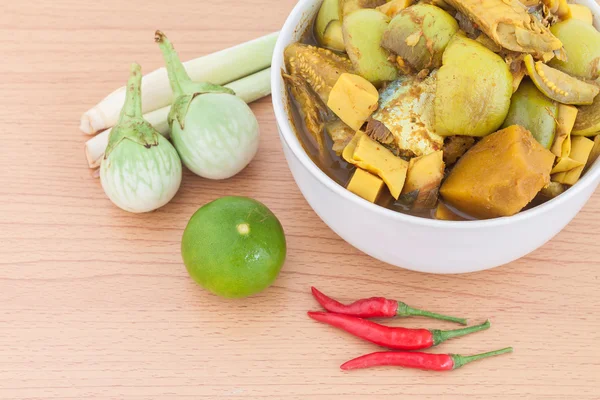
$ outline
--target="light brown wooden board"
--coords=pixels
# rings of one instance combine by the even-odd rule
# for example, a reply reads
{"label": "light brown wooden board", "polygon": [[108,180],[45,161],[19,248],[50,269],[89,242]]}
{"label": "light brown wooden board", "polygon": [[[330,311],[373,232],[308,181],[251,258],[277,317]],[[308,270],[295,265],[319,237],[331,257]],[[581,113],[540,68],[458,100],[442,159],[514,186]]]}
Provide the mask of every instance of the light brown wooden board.
{"label": "light brown wooden board", "polygon": [[[3,123],[0,147],[0,399],[318,399],[463,399],[465,395],[483,399],[598,399],[600,395],[600,279],[600,195],[596,194],[571,225],[546,246],[520,261],[488,272],[459,276],[434,276],[410,272],[378,262],[352,248],[327,228],[308,206],[293,181],[282,154],[269,98],[252,105],[261,125],[261,146],[256,160],[240,175],[226,182],[208,181],[186,173],[180,193],[167,207],[148,215],[130,215],[111,205],[86,165],[83,150],[84,136],[77,129],[80,114],[127,79],[129,64],[137,60],[148,72],[162,65],[153,37],[156,27],[168,33],[185,59],[199,56],[279,29],[295,1],[123,1],[2,1],[0,16],[0,119]],[[469,316],[475,323],[491,317],[492,330],[445,344],[435,351],[473,353],[513,345],[515,353],[442,374],[396,369],[379,369],[342,373],[338,368],[343,361],[378,348],[308,319],[305,311],[318,308],[309,291],[311,284],[344,301],[377,294],[405,300],[413,305],[445,313]],[[179,256],[180,237],[189,217],[201,205],[222,195],[249,195],[266,203],[281,219],[287,234],[290,255],[275,286],[253,298],[240,301],[223,300],[206,293],[189,279]],[[393,322],[413,327],[454,327],[421,319]]]}

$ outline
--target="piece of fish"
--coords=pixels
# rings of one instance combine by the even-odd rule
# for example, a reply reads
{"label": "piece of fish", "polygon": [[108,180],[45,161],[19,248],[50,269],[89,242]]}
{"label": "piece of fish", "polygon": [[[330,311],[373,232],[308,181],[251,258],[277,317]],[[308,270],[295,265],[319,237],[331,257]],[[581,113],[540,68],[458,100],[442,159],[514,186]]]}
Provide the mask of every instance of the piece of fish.
{"label": "piece of fish", "polygon": [[443,148],[444,138],[436,134],[434,127],[434,101],[436,85],[436,70],[429,75],[423,81],[414,76],[404,76],[388,85],[381,93],[379,108],[373,115],[367,126],[367,134],[388,147],[398,155],[408,157],[428,155]]}

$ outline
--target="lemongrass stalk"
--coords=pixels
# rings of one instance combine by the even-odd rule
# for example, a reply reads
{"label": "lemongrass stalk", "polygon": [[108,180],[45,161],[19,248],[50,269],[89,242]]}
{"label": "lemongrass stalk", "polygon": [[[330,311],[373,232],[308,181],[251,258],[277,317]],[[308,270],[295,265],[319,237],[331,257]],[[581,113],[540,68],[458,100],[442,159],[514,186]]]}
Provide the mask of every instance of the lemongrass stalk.
{"label": "lemongrass stalk", "polygon": [[[270,79],[271,67],[264,70],[233,82],[224,86],[234,90],[235,94],[247,103],[253,102],[270,94],[271,92]],[[89,168],[96,168],[100,166],[108,141],[111,129],[108,129],[95,136],[86,142],[85,147],[85,152]],[[170,105],[144,115],[144,119],[148,121],[161,135],[168,137],[170,133],[168,118],[171,106]]]}
{"label": "lemongrass stalk", "polygon": [[253,102],[270,94],[271,90],[270,81],[271,69],[270,67],[249,76],[230,83],[224,86],[233,90],[235,94],[247,103]]}
{"label": "lemongrass stalk", "polygon": [[[183,63],[192,81],[199,82],[208,82],[218,85],[224,85],[263,70],[270,66],[275,44],[278,36],[278,31],[242,44]],[[120,110],[125,100],[126,88],[122,87],[112,93],[91,109],[82,115],[80,129],[87,134],[94,134],[105,129],[110,128],[116,124]],[[142,87],[142,101],[144,114],[151,112],[170,105],[173,100],[173,96],[166,69],[161,68],[143,76]]]}

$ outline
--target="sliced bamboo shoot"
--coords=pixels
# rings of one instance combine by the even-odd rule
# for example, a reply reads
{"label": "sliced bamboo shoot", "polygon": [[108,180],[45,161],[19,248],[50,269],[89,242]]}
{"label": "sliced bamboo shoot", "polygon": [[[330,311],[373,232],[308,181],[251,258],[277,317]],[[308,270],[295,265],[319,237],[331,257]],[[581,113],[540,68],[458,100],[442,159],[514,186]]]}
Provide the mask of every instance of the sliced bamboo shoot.
{"label": "sliced bamboo shoot", "polygon": [[579,179],[586,163],[594,146],[594,142],[586,137],[581,136],[577,136],[572,138],[570,158],[581,163],[582,165],[567,172],[563,172],[552,175],[552,181],[570,185],[574,185]]}

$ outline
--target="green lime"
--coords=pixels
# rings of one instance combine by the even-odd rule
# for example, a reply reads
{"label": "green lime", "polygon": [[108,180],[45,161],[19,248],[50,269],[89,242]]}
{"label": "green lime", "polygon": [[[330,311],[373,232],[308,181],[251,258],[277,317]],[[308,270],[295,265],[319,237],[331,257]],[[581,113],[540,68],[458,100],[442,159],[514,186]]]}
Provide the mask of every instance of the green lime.
{"label": "green lime", "polygon": [[201,207],[191,218],[184,232],[182,242],[182,257],[190,276],[199,284],[216,295],[231,298],[247,297],[262,291],[272,284],[278,275],[286,256],[286,243],[283,229],[277,217],[263,204],[253,199],[232,196],[218,199]]}

